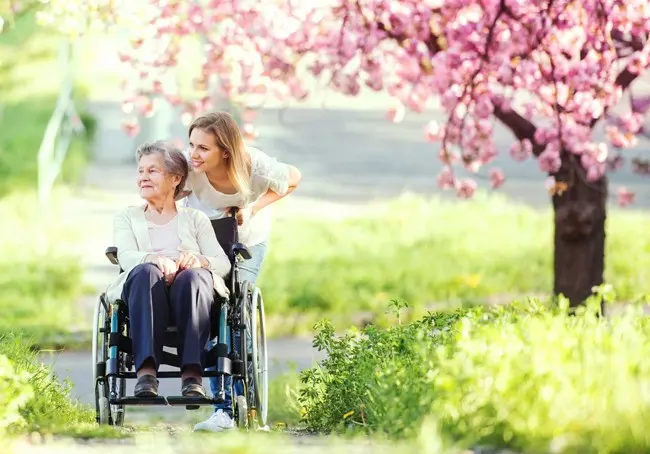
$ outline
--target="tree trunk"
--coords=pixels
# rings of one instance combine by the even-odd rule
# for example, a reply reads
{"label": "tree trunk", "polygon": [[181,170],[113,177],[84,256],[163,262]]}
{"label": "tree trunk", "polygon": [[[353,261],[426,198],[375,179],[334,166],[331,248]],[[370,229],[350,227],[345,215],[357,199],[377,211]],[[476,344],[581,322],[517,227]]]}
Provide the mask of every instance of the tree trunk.
{"label": "tree trunk", "polygon": [[554,250],[554,295],[562,294],[570,300],[571,307],[579,306],[593,293],[592,288],[603,283],[604,275],[605,226],[607,193],[607,180],[606,176],[595,182],[587,182],[584,170],[575,162],[565,162],[556,178],[557,183],[564,182],[567,186],[563,193],[556,192],[553,196],[553,203],[555,219]]}

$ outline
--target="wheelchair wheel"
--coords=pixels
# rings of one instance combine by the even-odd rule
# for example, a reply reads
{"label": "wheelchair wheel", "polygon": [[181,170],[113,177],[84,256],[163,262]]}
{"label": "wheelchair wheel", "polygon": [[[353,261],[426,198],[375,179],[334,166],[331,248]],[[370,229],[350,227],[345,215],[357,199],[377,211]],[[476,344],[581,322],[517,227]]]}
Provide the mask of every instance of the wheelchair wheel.
{"label": "wheelchair wheel", "polygon": [[103,295],[102,294],[94,311],[93,321],[92,350],[92,370],[95,395],[96,420],[100,425],[109,424],[110,414],[110,409],[108,401],[108,382],[105,376],[108,344],[107,328],[108,324],[107,312]]}
{"label": "wheelchair wheel", "polygon": [[250,332],[251,340],[250,345],[252,358],[249,367],[250,374],[249,383],[249,388],[251,392],[252,402],[255,411],[251,415],[251,419],[258,419],[252,423],[257,424],[263,428],[266,426],[268,413],[268,361],[265,322],[264,305],[261,290],[256,287],[253,292],[250,302],[249,311]]}
{"label": "wheelchair wheel", "polygon": [[[108,359],[110,324],[110,318],[107,311],[108,305],[102,295],[95,309],[94,316],[92,346],[93,368],[93,378],[95,394],[96,421],[101,425],[108,425],[123,426],[125,409],[124,405],[109,405],[110,390],[114,390],[118,397],[124,397],[126,392],[126,378],[106,377],[106,367]],[[125,371],[125,358],[124,353],[120,352],[120,371]]]}

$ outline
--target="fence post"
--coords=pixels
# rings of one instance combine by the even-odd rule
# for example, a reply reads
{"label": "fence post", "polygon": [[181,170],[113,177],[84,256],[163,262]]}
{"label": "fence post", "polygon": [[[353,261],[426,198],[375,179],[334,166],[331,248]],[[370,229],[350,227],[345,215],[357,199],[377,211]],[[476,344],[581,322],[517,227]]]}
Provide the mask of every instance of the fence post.
{"label": "fence post", "polygon": [[73,102],[72,96],[74,85],[74,74],[72,65],[73,53],[73,44],[68,38],[62,38],[59,50],[59,63],[63,70],[63,78],[55,107],[46,127],[37,155],[38,189],[39,202],[46,214],[49,210],[49,205],[54,184],[60,173],[74,133],[80,133],[84,129]]}

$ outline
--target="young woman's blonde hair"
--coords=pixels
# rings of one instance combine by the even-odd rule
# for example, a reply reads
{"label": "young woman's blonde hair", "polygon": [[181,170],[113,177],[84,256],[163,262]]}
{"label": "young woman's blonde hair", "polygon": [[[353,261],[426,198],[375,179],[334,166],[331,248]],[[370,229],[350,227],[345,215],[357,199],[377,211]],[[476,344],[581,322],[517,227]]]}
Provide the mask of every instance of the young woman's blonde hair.
{"label": "young woman's blonde hair", "polygon": [[238,126],[231,115],[226,112],[214,112],[197,117],[190,126],[188,135],[190,135],[194,129],[199,129],[203,131],[211,133],[215,138],[216,145],[223,151],[227,153],[227,174],[229,179],[236,189],[246,198],[251,192],[250,181],[250,158],[247,152],[242,135]]}

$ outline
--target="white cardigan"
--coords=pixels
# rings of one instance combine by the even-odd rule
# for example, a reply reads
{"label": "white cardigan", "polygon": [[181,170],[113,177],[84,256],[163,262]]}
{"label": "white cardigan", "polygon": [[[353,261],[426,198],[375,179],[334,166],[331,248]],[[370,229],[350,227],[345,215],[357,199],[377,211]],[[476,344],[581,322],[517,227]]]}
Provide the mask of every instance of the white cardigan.
{"label": "white cardigan", "polygon": [[[107,287],[106,294],[109,303],[121,298],[123,287],[130,271],[138,265],[144,263],[146,256],[153,253],[149,237],[147,221],[144,212],[146,205],[128,207],[116,215],[114,219],[113,237],[114,245],[118,250],[118,260],[124,272],[120,274],[116,280]],[[204,256],[210,264],[215,289],[221,296],[228,296],[229,292],[222,277],[229,273],[231,266],[229,259],[217,240],[209,219],[205,214],[192,208],[178,207],[178,229],[180,240],[179,251],[185,251]]]}

